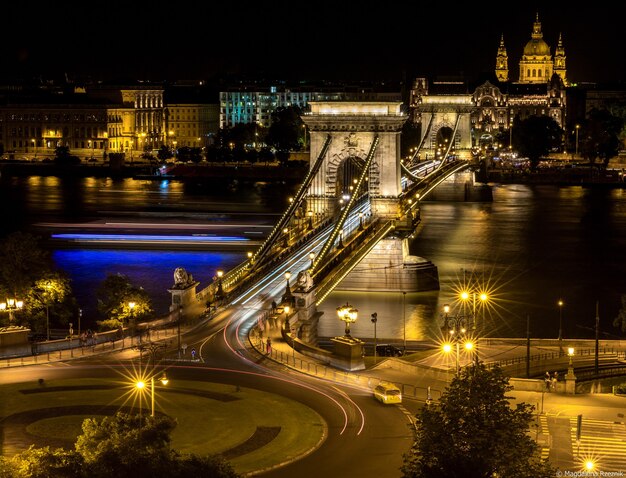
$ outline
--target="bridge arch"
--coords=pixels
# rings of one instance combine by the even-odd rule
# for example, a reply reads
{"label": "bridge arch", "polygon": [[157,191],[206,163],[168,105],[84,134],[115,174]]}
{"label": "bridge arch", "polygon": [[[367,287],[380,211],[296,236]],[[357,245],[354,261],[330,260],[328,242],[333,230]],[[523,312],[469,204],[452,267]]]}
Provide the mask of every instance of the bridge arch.
{"label": "bridge arch", "polygon": [[309,102],[311,111],[304,115],[303,119],[310,131],[310,160],[312,165],[317,159],[329,134],[331,141],[321,167],[309,186],[307,201],[314,213],[327,215],[336,212],[342,192],[337,184],[344,179],[346,164],[364,162],[377,137],[378,145],[374,151],[368,172],[366,186],[364,192],[369,192],[372,213],[381,216],[396,217],[398,210],[398,198],[401,194],[400,139],[402,125],[409,118],[401,110],[401,102]]}

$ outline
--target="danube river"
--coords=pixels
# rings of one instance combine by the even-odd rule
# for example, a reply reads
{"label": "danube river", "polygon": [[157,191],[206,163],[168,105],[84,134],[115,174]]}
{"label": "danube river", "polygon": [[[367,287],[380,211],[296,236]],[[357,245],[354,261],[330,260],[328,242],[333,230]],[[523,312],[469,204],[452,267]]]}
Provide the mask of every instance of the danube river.
{"label": "danube river", "polygon": [[[474,310],[473,295],[463,306],[456,297],[463,282],[490,295],[485,308],[477,298],[475,308],[478,327],[485,335],[525,337],[528,319],[532,337],[557,337],[561,322],[564,338],[593,337],[598,302],[601,336],[612,339],[619,334],[611,324],[621,306],[620,296],[626,293],[626,189],[514,185],[493,186],[493,203],[425,202],[422,207],[422,222],[410,248],[413,254],[427,258],[438,266],[441,290],[421,293],[375,293],[333,292],[320,307],[324,313],[318,330],[321,336],[342,335],[344,324],[337,319],[335,309],[348,302],[359,310],[359,319],[351,328],[354,337],[374,337],[371,313],[378,313],[377,333],[379,339],[421,340],[434,337],[441,325],[443,304],[450,304],[452,315],[471,315]],[[267,233],[287,206],[287,198],[298,188],[296,184],[272,183],[219,183],[185,184],[175,181],[142,181],[122,179],[31,177],[0,179],[0,201],[3,206],[2,235],[18,229],[54,232],[99,224],[148,224],[171,233],[172,227],[241,223],[240,234],[259,234],[263,227]],[[209,247],[205,250],[140,250],[117,247],[113,249],[51,247],[55,263],[69,274],[78,301],[85,311],[85,321],[96,319],[96,288],[108,273],[124,273],[150,293],[157,314],[166,313],[170,299],[167,290],[172,284],[174,268],[182,266],[205,287],[218,269],[229,269],[245,259],[246,249],[228,251]]]}

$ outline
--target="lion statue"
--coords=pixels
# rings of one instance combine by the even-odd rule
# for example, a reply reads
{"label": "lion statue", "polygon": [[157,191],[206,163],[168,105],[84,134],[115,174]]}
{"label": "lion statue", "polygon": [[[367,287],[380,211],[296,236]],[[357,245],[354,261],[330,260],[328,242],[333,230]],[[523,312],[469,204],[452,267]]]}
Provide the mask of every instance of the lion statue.
{"label": "lion statue", "polygon": [[303,270],[298,273],[297,280],[297,287],[301,290],[306,291],[310,289],[313,285],[313,280],[310,274],[307,270]]}
{"label": "lion statue", "polygon": [[174,286],[177,287],[182,287],[187,285],[190,281],[190,277],[184,268],[180,267],[179,267],[175,269],[174,274]]}

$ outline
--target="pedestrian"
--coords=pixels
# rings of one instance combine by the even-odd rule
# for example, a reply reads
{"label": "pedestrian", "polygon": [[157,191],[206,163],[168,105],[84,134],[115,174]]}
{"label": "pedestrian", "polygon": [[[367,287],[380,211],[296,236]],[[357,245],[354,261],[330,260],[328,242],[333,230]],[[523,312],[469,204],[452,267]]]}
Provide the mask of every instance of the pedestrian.
{"label": "pedestrian", "polygon": [[271,338],[269,337],[267,337],[266,344],[266,353],[269,354],[271,353]]}
{"label": "pedestrian", "polygon": [[552,391],[556,391],[558,378],[558,373],[559,372],[555,371],[553,376],[552,379]]}
{"label": "pedestrian", "polygon": [[546,373],[544,379],[546,387],[546,391],[550,392],[551,388],[551,375],[549,371],[546,371]]}
{"label": "pedestrian", "polygon": [[272,310],[272,314],[276,312],[277,306],[277,304],[275,300],[272,300],[271,304]]}

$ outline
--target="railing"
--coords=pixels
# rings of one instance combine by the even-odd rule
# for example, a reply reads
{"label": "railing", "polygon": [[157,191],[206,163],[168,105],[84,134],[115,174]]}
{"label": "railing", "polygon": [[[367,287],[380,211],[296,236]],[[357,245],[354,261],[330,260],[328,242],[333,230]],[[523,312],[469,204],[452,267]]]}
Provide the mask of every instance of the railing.
{"label": "railing", "polygon": [[[370,391],[384,379],[363,373],[353,372],[348,372],[314,361],[310,361],[295,353],[273,348],[267,354],[262,337],[259,332],[256,326],[250,331],[249,342],[258,353],[297,371],[338,383],[360,387]],[[437,400],[441,397],[442,390],[394,381],[397,386],[401,389],[403,397],[424,401],[428,399]]]}
{"label": "railing", "polygon": [[[137,347],[140,343],[149,343],[145,340],[142,342],[139,336],[130,336],[122,338],[117,337],[117,331],[113,331],[109,334],[105,333],[98,334],[97,338],[97,342],[80,345],[54,350],[39,352],[37,343],[32,343],[32,354],[19,356],[8,356],[0,359],[0,367],[11,367],[31,365],[36,365],[42,363],[57,362],[80,358],[96,354],[108,353]],[[178,330],[176,326],[171,328],[155,329],[150,330],[149,340],[159,341],[169,337],[176,337]],[[70,341],[62,341],[68,343],[70,346]],[[41,346],[45,344],[44,341]]]}

